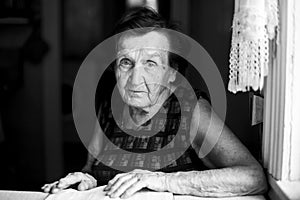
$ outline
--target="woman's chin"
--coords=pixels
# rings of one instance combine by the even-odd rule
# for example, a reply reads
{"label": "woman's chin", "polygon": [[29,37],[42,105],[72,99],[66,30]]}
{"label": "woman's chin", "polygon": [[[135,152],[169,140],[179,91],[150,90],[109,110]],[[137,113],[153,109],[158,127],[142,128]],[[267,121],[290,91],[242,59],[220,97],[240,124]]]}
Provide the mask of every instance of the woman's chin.
{"label": "woman's chin", "polygon": [[131,98],[132,99],[128,99],[125,103],[129,106],[142,109],[145,108],[149,107],[150,105],[150,103],[149,102],[139,101],[135,99]]}
{"label": "woman's chin", "polygon": [[133,102],[127,104],[129,105],[129,106],[142,109],[149,107],[149,104],[135,103],[131,103]]}

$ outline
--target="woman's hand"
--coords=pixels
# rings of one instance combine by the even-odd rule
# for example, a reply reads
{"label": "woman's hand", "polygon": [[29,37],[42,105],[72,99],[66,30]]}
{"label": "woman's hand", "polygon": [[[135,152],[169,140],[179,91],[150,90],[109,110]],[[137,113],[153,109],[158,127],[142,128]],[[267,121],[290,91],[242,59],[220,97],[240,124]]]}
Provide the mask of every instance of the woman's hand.
{"label": "woman's hand", "polygon": [[82,191],[85,190],[91,189],[97,186],[97,182],[95,178],[90,175],[86,173],[78,172],[74,172],[76,173],[71,173],[66,176],[67,177],[62,178],[58,181],[49,184],[45,184],[42,188],[43,191],[49,193],[56,193],[71,186],[75,184],[79,184],[78,185],[77,189]]}
{"label": "woman's hand", "polygon": [[147,188],[156,191],[167,191],[165,178],[166,178],[165,173],[161,172],[153,172],[145,170],[144,170],[137,169],[130,172],[116,175],[113,179],[109,181],[107,186],[104,189],[111,198],[115,198],[118,197],[123,198],[127,198],[143,188]]}

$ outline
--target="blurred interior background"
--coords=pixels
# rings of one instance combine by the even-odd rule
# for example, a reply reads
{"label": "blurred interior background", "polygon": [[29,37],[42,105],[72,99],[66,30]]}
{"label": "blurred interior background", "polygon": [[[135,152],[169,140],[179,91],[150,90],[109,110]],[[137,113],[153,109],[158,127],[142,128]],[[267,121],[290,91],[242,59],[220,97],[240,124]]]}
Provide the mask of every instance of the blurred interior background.
{"label": "blurred interior background", "polygon": [[[0,0],[0,160],[0,189],[27,190],[39,190],[44,183],[56,180],[70,172],[79,171],[85,164],[87,152],[77,135],[72,116],[72,89],[76,74],[83,60],[94,47],[110,35],[115,23],[129,7],[148,5],[153,7],[167,19],[178,22],[183,32],[190,36],[202,45],[209,53],[218,67],[226,88],[228,83],[229,69],[229,57],[231,37],[231,29],[234,7],[234,0],[103,0]],[[234,94],[227,92],[227,110],[226,123],[257,159],[261,159],[261,124],[251,127],[251,97],[253,93],[242,93]],[[193,72],[189,71],[188,76],[193,77]]]}

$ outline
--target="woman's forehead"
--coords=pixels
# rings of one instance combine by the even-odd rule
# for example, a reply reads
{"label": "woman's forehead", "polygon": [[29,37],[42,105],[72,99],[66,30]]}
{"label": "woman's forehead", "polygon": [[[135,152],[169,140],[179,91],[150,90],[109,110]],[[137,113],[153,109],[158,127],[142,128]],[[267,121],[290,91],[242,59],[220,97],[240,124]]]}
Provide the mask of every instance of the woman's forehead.
{"label": "woman's forehead", "polygon": [[166,35],[160,32],[155,31],[151,31],[151,32],[141,35],[127,34],[121,37],[118,44],[118,54],[122,52],[122,53],[127,52],[133,52],[139,50],[146,50],[150,53],[153,54],[156,52],[168,52],[170,47],[170,44],[168,39]]}
{"label": "woman's forehead", "polygon": [[148,58],[148,59],[153,58],[158,58],[162,60],[162,61],[166,61],[168,54],[168,52],[164,50],[160,50],[151,48],[142,48],[140,49],[135,49],[129,50],[119,51],[117,55],[117,58],[120,58],[124,56],[128,56],[132,58],[135,57],[140,57],[140,56],[144,57],[144,56]]}

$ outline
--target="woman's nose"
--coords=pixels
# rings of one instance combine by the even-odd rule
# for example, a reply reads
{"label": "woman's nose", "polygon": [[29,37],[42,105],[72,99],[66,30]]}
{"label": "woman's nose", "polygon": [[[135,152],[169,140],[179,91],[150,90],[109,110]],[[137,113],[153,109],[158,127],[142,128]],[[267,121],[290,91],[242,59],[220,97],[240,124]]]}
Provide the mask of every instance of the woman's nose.
{"label": "woman's nose", "polygon": [[135,63],[137,64],[133,67],[131,77],[131,84],[134,85],[138,85],[142,84],[144,79],[143,78],[144,74],[143,65],[140,63]]}

